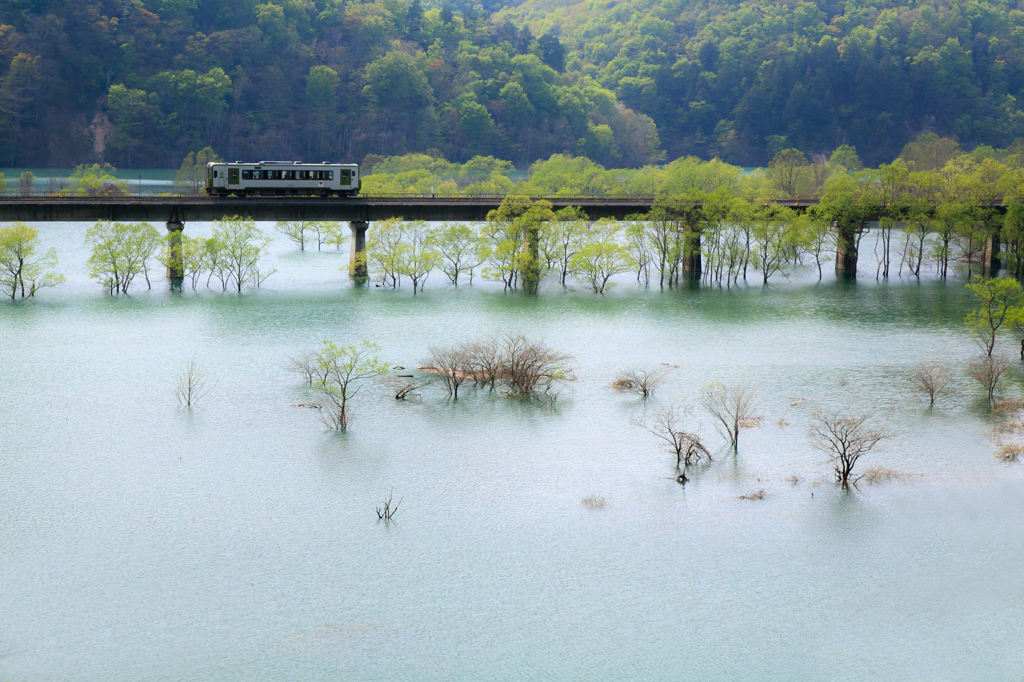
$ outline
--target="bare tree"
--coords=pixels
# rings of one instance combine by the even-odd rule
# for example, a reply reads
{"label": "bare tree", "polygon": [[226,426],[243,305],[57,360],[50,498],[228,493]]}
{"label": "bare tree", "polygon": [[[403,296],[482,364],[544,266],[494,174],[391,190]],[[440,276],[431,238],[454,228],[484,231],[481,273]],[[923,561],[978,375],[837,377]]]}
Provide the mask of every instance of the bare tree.
{"label": "bare tree", "polygon": [[394,514],[398,509],[402,501],[402,499],[392,507],[393,495],[393,488],[384,502],[384,507],[377,507],[377,511],[378,519],[386,522],[390,522]]}
{"label": "bare tree", "polygon": [[624,392],[634,392],[646,398],[653,394],[663,381],[667,373],[665,369],[650,370],[631,368],[618,373],[611,386],[616,390]]}
{"label": "bare tree", "polygon": [[685,474],[685,467],[702,462],[713,462],[711,454],[701,442],[698,433],[685,431],[681,426],[682,414],[685,410],[679,407],[674,407],[667,410],[661,411],[633,420],[633,424],[646,430],[664,442],[677,458],[676,468],[681,472],[677,478],[678,482],[685,484],[688,479]]}
{"label": "bare tree", "polygon": [[467,365],[474,381],[478,387],[489,386],[492,390],[495,388],[498,377],[501,371],[502,359],[501,347],[497,339],[493,337],[466,344],[467,360]]}
{"label": "bare tree", "polygon": [[521,335],[506,335],[503,339],[501,374],[509,395],[517,398],[540,397],[541,393],[550,393],[556,384],[573,381],[575,377],[568,363],[572,359],[570,355],[557,352],[540,342],[531,341]]}
{"label": "bare tree", "polygon": [[853,471],[859,458],[876,447],[884,439],[892,436],[885,430],[869,428],[865,423],[871,418],[871,414],[851,415],[843,415],[837,412],[816,412],[810,427],[810,435],[814,446],[826,454],[835,471],[836,481],[847,489],[851,483],[855,485],[859,478],[853,478]]}
{"label": "bare tree", "polygon": [[207,375],[196,362],[193,357],[186,362],[184,371],[180,374],[176,380],[174,392],[179,404],[189,407],[209,393],[213,386],[207,387]]}
{"label": "bare tree", "polygon": [[457,400],[459,387],[472,376],[469,364],[470,353],[465,344],[457,346],[449,347],[438,347],[434,346],[429,349],[429,357],[426,362],[426,371],[432,371],[446,388],[450,396]]}
{"label": "bare tree", "polygon": [[756,409],[757,393],[745,384],[740,384],[731,388],[719,383],[713,383],[704,389],[701,396],[701,403],[704,408],[716,421],[716,426],[735,452],[738,448],[738,438],[741,429],[758,427],[764,415]]}
{"label": "bare tree", "polygon": [[986,355],[968,364],[967,369],[968,374],[986,388],[989,401],[994,400],[994,392],[997,384],[1002,375],[1010,368],[1011,362],[1008,357],[1000,355]]}
{"label": "bare tree", "polygon": [[948,385],[951,380],[951,376],[946,372],[929,363],[923,363],[917,369],[914,375],[914,382],[915,386],[918,390],[927,394],[930,399],[930,406],[934,405],[936,397],[949,392]]}

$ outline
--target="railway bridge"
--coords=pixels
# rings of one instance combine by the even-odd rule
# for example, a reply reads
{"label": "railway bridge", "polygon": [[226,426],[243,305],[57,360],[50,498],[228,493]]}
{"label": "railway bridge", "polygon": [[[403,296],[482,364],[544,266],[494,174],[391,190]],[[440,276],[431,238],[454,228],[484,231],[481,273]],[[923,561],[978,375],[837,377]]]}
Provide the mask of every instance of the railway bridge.
{"label": "railway bridge", "polygon": [[[362,196],[346,198],[297,197],[231,197],[130,195],[117,197],[72,196],[0,196],[0,222],[81,221],[164,222],[169,234],[170,250],[180,246],[182,232],[188,221],[205,222],[238,215],[258,221],[347,221],[352,234],[350,261],[353,274],[358,275],[357,266],[366,262],[358,256],[365,253],[367,230],[371,222],[392,218],[432,221],[484,221],[490,211],[498,208],[504,199],[504,195],[463,197],[423,196]],[[577,206],[592,219],[610,218],[620,219],[649,212],[655,204],[656,196],[595,197],[591,196],[530,196],[532,200],[547,200],[555,210]],[[855,277],[857,267],[856,236],[839,233],[836,263],[837,276]],[[804,210],[818,204],[817,197],[773,197],[769,201],[774,205]],[[997,234],[986,247],[983,266],[987,269],[998,268],[999,239]],[[687,264],[691,277],[700,278],[699,235],[693,242],[699,247]],[[181,273],[168,271],[171,280],[180,279]]]}

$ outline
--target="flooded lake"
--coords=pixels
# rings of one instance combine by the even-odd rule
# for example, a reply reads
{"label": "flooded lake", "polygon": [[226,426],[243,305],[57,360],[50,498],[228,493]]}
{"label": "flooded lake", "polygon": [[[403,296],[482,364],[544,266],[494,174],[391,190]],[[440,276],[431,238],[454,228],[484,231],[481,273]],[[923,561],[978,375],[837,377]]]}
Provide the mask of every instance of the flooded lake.
{"label": "flooded lake", "polygon": [[[712,680],[1021,680],[1024,673],[1024,466],[999,463],[989,432],[996,418],[963,367],[978,353],[961,321],[973,303],[960,278],[876,281],[866,238],[859,282],[845,284],[802,267],[764,287],[645,290],[627,276],[605,297],[545,282],[537,298],[506,293],[489,281],[453,288],[434,272],[422,292],[350,287],[347,249],[300,252],[276,233],[270,263],[280,271],[243,296],[208,289],[170,293],[161,275],[150,292],[139,279],[128,297],[112,298],[86,276],[85,224],[39,224],[44,245],[57,247],[68,283],[25,304],[0,304],[0,673],[0,680]],[[376,341],[388,366],[417,367],[431,347],[505,331],[525,334],[573,356],[577,379],[552,407],[464,388],[453,402],[437,386],[424,388],[418,401],[397,401],[387,380],[360,392],[348,434],[329,433],[311,410],[293,406],[312,398],[289,362],[324,341]],[[902,478],[841,493],[823,454],[812,448],[807,425],[819,408],[868,413],[896,435],[859,465],[897,469]],[[648,411],[684,404],[716,460],[684,487],[673,481],[675,457],[632,421]],[[765,420],[743,433],[734,456],[696,399],[710,382],[755,386]],[[608,387],[617,371],[636,366],[670,369],[663,387],[647,402]],[[190,410],[178,407],[173,381],[193,356],[210,376],[213,391]],[[954,372],[953,391],[931,409],[910,378],[922,361]],[[402,505],[389,525],[374,513],[392,491]],[[1003,382],[1001,395],[1024,393],[1019,373]],[[210,225],[188,224],[186,234],[209,235]],[[581,503],[589,495],[604,498],[603,510]],[[739,499],[761,489],[764,500]]]}

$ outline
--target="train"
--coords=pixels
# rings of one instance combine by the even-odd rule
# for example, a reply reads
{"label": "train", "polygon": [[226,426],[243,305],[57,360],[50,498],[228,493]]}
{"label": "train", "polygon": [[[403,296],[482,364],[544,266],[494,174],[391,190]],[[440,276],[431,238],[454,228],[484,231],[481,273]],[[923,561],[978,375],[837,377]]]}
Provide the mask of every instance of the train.
{"label": "train", "polygon": [[262,161],[258,163],[237,162],[233,163],[213,162],[207,164],[206,192],[211,196],[279,196],[296,195],[328,197],[333,196],[355,196],[360,190],[360,173],[358,164],[346,164],[326,163],[312,164],[295,161]]}

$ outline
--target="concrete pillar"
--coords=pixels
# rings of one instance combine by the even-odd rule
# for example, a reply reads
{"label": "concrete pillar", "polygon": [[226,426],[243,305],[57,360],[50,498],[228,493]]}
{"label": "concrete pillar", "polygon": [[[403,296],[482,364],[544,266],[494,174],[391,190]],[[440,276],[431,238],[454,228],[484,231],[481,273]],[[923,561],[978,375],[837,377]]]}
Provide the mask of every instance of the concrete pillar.
{"label": "concrete pillar", "polygon": [[683,278],[688,282],[700,282],[702,275],[701,239],[699,233],[695,232],[684,233],[684,250],[682,262]]}
{"label": "concrete pillar", "polygon": [[982,252],[982,275],[989,277],[994,276],[1001,267],[1000,248],[1001,235],[997,230],[987,237],[984,248]]}
{"label": "concrete pillar", "polygon": [[176,220],[166,222],[166,228],[168,232],[168,244],[167,277],[170,282],[171,289],[181,290],[184,277],[184,269],[182,259],[182,234],[185,223]]}
{"label": "concrete pillar", "polygon": [[366,259],[366,233],[370,223],[366,221],[350,221],[349,225],[351,233],[350,250],[350,275],[358,284],[364,284],[368,278],[368,271]]}
{"label": "concrete pillar", "polygon": [[837,227],[835,271],[837,278],[856,279],[858,258],[857,245],[857,230],[859,226],[849,226],[845,227]]}

